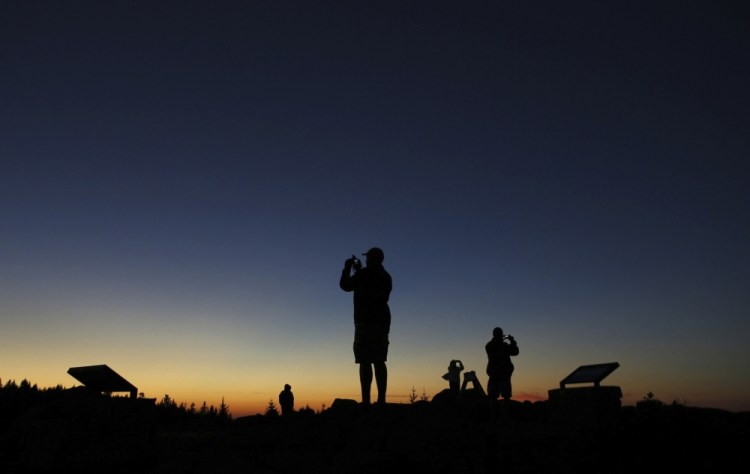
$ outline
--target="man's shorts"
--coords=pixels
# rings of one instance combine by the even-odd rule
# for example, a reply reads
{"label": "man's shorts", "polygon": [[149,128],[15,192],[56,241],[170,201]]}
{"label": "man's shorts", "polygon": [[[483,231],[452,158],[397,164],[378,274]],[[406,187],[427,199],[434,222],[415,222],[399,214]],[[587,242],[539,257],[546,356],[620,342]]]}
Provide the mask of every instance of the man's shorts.
{"label": "man's shorts", "polygon": [[488,382],[488,395],[492,400],[496,399],[501,396],[508,399],[512,398],[512,388],[510,378],[500,378],[490,376]]}
{"label": "man's shorts", "polygon": [[361,323],[355,325],[355,333],[353,346],[353,350],[355,358],[355,363],[363,363],[386,362],[389,345],[388,333],[388,329],[377,326]]}

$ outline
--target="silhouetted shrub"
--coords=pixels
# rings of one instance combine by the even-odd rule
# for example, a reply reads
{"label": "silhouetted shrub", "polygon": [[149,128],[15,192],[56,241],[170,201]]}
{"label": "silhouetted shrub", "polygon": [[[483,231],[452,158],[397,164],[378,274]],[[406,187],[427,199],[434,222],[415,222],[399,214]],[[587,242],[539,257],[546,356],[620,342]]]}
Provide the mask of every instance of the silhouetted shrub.
{"label": "silhouetted shrub", "polygon": [[271,418],[275,418],[280,416],[279,412],[273,400],[269,400],[268,406],[267,407],[265,411],[265,416]]}

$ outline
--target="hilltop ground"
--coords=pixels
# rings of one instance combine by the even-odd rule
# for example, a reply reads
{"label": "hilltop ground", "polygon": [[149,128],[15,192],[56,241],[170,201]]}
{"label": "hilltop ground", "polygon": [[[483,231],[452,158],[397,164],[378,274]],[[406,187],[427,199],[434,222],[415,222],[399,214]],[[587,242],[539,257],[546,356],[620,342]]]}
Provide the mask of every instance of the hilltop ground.
{"label": "hilltop ground", "polygon": [[560,413],[547,402],[512,402],[504,405],[495,419],[490,419],[486,400],[479,396],[467,397],[459,403],[448,403],[438,395],[432,401],[364,408],[352,400],[338,400],[322,413],[300,413],[288,418],[260,415],[229,420],[210,420],[168,416],[152,405],[102,397],[71,395],[28,406],[11,414],[4,410],[0,452],[0,470],[3,474],[59,471],[125,473],[220,473],[241,472],[264,473],[350,473],[419,472],[442,473],[621,473],[708,469],[713,472],[730,467],[741,472],[750,466],[744,451],[750,436],[750,414],[653,402],[630,407]]}

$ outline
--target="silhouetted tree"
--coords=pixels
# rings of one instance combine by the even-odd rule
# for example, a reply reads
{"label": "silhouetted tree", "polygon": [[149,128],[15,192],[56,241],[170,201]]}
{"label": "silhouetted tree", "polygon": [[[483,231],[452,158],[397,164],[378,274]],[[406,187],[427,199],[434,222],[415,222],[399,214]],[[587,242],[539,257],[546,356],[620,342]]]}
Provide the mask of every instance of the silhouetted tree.
{"label": "silhouetted tree", "polygon": [[220,405],[218,414],[219,418],[231,420],[232,417],[229,411],[229,407],[225,403],[224,397],[222,397],[221,405]]}
{"label": "silhouetted tree", "polygon": [[277,408],[272,398],[269,402],[265,412],[265,416],[272,417],[276,417],[280,416]]}
{"label": "silhouetted tree", "polygon": [[422,395],[418,395],[414,387],[415,386],[413,386],[409,395],[408,399],[410,404],[414,404],[417,401],[429,401],[430,397],[426,392],[423,386],[423,388]]}
{"label": "silhouetted tree", "polygon": [[430,398],[427,394],[423,386],[423,391],[419,398],[420,401],[425,401],[425,402],[429,401],[429,397]]}
{"label": "silhouetted tree", "polygon": [[161,401],[159,403],[160,406],[167,408],[177,407],[176,402],[167,394],[165,394]]}
{"label": "silhouetted tree", "polygon": [[415,389],[414,386],[413,386],[409,395],[409,397],[408,399],[410,404],[412,404],[416,402],[417,400],[417,394]]}
{"label": "silhouetted tree", "polygon": [[306,406],[300,409],[299,408],[298,414],[301,416],[310,416],[315,415],[315,411],[307,404]]}

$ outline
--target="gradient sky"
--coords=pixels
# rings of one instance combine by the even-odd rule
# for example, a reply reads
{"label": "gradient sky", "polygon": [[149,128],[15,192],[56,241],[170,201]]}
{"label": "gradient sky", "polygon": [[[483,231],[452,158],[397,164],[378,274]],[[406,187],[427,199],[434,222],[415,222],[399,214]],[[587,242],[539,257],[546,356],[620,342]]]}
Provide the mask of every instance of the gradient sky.
{"label": "gradient sky", "polygon": [[337,286],[344,259],[378,245],[385,250],[385,268],[393,275],[389,402],[407,403],[411,388],[432,396],[448,386],[441,376],[456,357],[486,385],[484,345],[497,325],[516,337],[520,350],[513,379],[516,400],[541,400],[579,365],[617,361],[621,366],[602,383],[622,387],[624,404],[633,404],[650,392],[663,401],[750,411],[750,118],[750,14],[742,2],[376,1],[303,2],[205,1],[19,1],[0,2],[0,379],[70,387],[80,384],[65,372],[72,366],[107,364],[152,398],[219,405],[223,396],[234,417],[263,411],[288,382],[293,387],[297,408],[330,406],[335,398],[359,399],[358,369],[352,356],[352,299]]}

